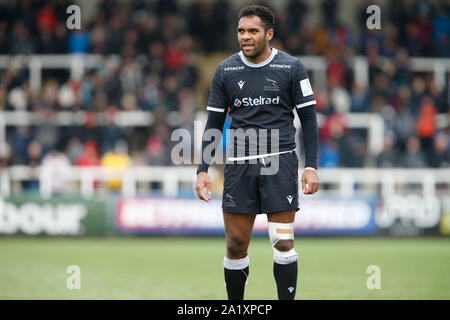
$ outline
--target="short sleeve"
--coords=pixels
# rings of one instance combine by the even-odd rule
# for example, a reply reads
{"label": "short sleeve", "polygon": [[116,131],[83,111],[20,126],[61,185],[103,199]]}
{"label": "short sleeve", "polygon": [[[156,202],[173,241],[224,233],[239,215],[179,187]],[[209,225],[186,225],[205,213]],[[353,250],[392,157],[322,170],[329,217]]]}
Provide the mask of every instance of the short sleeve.
{"label": "short sleeve", "polygon": [[219,112],[227,112],[228,101],[224,86],[223,73],[223,69],[220,64],[216,69],[213,78],[209,96],[207,108],[208,111]]}
{"label": "short sleeve", "polygon": [[298,109],[316,104],[315,96],[310,83],[307,72],[305,68],[301,62],[298,60],[293,66],[291,73],[291,91],[292,99],[295,105]]}

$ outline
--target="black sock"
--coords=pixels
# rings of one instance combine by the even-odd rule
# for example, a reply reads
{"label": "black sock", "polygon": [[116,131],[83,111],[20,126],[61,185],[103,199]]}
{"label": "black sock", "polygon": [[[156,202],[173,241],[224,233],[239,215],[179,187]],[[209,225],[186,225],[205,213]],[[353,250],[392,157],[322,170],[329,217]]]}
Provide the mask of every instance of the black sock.
{"label": "black sock", "polygon": [[244,296],[244,292],[245,286],[249,273],[249,267],[247,266],[246,268],[238,270],[231,270],[224,267],[225,282],[228,298],[230,300],[243,300]]}
{"label": "black sock", "polygon": [[279,264],[275,262],[274,263],[273,271],[277,287],[278,297],[279,300],[294,300],[296,291],[297,279],[298,271],[298,267],[297,260],[288,264]]}

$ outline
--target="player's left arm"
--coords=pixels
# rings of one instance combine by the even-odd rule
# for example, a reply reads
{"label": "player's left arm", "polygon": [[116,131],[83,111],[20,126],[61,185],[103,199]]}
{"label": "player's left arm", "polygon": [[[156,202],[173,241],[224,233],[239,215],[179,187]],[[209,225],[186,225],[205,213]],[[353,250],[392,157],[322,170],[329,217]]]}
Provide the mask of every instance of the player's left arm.
{"label": "player's left arm", "polygon": [[301,123],[304,148],[305,152],[305,167],[301,178],[302,186],[302,190],[304,194],[313,194],[318,191],[320,184],[317,172],[318,134],[318,129],[316,112],[315,108],[316,102],[315,98],[306,70],[299,60],[291,72],[291,88],[292,98],[295,104],[295,108],[299,117]]}
{"label": "player's left arm", "polygon": [[308,106],[297,110],[300,120],[302,129],[305,154],[305,167],[301,178],[302,186],[302,190],[304,194],[313,194],[318,191],[320,185],[317,173],[317,163],[318,141],[318,129],[316,113],[314,106]]}

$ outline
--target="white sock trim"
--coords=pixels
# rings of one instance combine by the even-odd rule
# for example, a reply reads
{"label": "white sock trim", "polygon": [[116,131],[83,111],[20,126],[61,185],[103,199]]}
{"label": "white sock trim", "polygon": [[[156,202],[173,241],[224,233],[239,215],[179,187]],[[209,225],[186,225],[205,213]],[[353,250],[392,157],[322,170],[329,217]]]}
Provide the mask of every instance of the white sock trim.
{"label": "white sock trim", "polygon": [[274,252],[274,261],[279,264],[285,265],[294,262],[298,260],[298,255],[294,248],[288,251],[281,251],[275,248],[273,248]]}
{"label": "white sock trim", "polygon": [[223,264],[226,269],[233,270],[241,270],[249,266],[249,257],[247,254],[247,256],[241,259],[230,259],[225,256]]}

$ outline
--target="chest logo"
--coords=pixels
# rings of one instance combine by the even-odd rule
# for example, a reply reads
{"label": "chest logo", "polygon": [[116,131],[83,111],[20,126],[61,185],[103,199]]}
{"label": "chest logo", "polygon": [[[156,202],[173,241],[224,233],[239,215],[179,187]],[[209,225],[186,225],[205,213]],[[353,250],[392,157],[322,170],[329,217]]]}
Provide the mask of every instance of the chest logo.
{"label": "chest logo", "polygon": [[242,103],[239,99],[235,99],[234,104],[235,107],[240,107]]}
{"label": "chest logo", "polygon": [[243,86],[245,83],[246,82],[241,80],[237,82],[239,86],[239,87],[242,91]]}
{"label": "chest logo", "polygon": [[279,91],[279,87],[276,81],[271,79],[267,77],[265,77],[265,80],[271,85],[265,85],[264,87],[264,91]]}
{"label": "chest logo", "polygon": [[276,81],[271,79],[267,77],[265,77],[265,80],[271,83],[272,83],[273,86],[277,86],[277,82]]}

